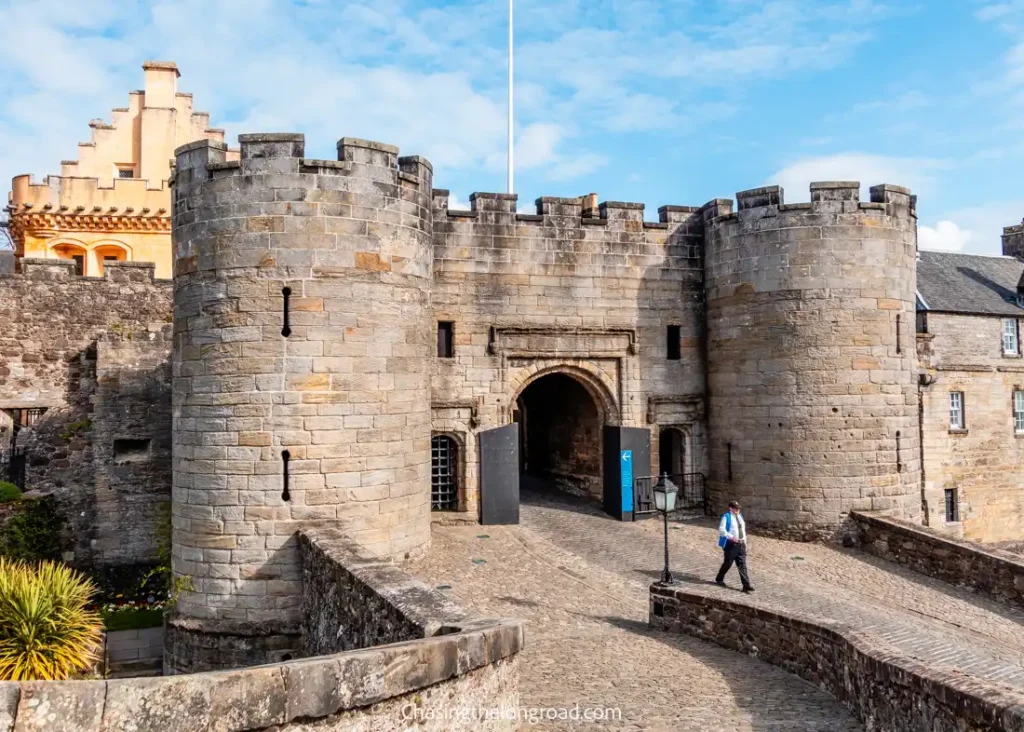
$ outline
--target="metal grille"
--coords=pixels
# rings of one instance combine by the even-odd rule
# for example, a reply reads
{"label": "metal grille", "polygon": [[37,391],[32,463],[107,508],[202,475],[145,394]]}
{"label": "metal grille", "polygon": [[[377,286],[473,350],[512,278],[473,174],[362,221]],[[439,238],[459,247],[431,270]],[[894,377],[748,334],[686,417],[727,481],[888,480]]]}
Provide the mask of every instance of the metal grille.
{"label": "metal grille", "polygon": [[[705,486],[705,477],[703,473],[685,473],[665,476],[678,487],[675,511],[685,511],[703,514],[707,514],[707,504]],[[634,516],[656,513],[653,489],[660,476],[637,477],[634,482]]]}
{"label": "metal grille", "polygon": [[431,486],[432,510],[439,511],[454,511],[458,509],[458,464],[457,445],[451,437],[440,435],[432,438],[431,447],[432,462],[431,471]]}

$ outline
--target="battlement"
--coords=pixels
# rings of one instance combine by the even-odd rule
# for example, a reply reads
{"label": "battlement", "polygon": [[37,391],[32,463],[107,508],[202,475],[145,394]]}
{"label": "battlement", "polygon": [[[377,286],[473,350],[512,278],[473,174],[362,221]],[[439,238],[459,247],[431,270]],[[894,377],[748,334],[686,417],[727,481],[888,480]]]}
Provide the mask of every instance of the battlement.
{"label": "battlement", "polygon": [[137,178],[112,179],[112,185],[93,177],[77,177],[47,176],[42,183],[35,183],[31,175],[21,175],[13,179],[9,202],[12,215],[31,212],[70,214],[156,216],[169,216],[169,189],[160,181],[158,187],[153,187],[151,182]]}
{"label": "battlement", "polygon": [[1004,256],[1011,256],[1024,259],[1024,221],[1020,224],[1004,227],[1002,235],[1002,252]]}
{"label": "battlement", "polygon": [[[432,177],[432,164],[421,156],[399,156],[397,147],[377,142],[347,137],[342,138],[337,142],[338,160],[321,160],[305,158],[305,136],[300,133],[255,133],[239,135],[239,154],[237,160],[230,160],[230,151],[224,143],[216,140],[200,140],[178,147],[175,151],[176,160],[171,178],[172,184],[177,184],[201,179],[204,175],[211,178],[230,177],[235,175],[312,173],[321,176],[346,176],[363,177],[382,182],[397,183],[417,188],[425,181],[429,183]],[[295,180],[296,187],[301,187],[300,181]]]}
{"label": "battlement", "polygon": [[105,263],[102,277],[76,275],[76,264],[73,260],[38,258],[30,258],[26,257],[16,261],[18,269],[15,273],[0,274],[0,277],[59,282],[74,281],[85,283],[164,283],[169,284],[172,280],[155,278],[155,262],[141,262],[113,261]]}
{"label": "battlement", "polygon": [[916,218],[916,197],[905,187],[887,184],[876,185],[870,188],[870,202],[861,202],[860,197],[860,183],[855,181],[827,181],[810,183],[810,202],[785,204],[784,191],[781,186],[768,186],[737,192],[736,197],[737,211],[733,212],[732,199],[714,199],[702,207],[704,222],[715,220],[723,222],[753,218],[763,218],[793,212],[806,212],[814,214],[838,214],[877,211],[884,215],[895,216],[907,215]]}
{"label": "battlement", "polygon": [[464,221],[475,220],[481,224],[522,225],[549,225],[589,227],[604,226],[613,230],[672,229],[684,228],[689,233],[699,234],[702,229],[699,207],[669,205],[658,207],[659,221],[644,221],[645,203],[610,201],[596,203],[596,193],[578,197],[558,197],[542,196],[535,200],[535,214],[518,213],[518,194],[475,192],[470,194],[470,209],[449,209],[450,192],[446,189],[433,189],[432,201],[436,221]]}

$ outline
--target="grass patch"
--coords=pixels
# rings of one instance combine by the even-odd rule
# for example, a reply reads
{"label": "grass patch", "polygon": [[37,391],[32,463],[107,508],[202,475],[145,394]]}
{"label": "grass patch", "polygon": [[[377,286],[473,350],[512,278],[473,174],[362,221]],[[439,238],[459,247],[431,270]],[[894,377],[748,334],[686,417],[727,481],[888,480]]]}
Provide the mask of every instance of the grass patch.
{"label": "grass patch", "polygon": [[164,610],[159,608],[119,608],[115,610],[103,610],[101,614],[107,631],[132,630],[159,627],[163,625]]}

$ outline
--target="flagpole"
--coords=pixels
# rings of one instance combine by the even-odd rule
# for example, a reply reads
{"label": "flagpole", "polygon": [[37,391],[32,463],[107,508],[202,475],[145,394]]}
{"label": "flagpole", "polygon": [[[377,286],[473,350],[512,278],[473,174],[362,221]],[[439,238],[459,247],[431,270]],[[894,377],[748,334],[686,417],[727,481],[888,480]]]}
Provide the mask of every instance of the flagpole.
{"label": "flagpole", "polygon": [[513,102],[513,84],[514,76],[513,53],[513,0],[508,0],[508,151],[507,192],[510,194],[514,193],[514,145],[513,141],[514,131]]}

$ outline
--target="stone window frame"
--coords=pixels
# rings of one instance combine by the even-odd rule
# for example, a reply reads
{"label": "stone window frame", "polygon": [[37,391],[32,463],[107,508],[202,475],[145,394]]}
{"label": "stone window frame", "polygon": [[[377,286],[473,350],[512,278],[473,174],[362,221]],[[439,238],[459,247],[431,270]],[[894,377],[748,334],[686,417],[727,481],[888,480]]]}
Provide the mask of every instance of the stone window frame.
{"label": "stone window frame", "polygon": [[[952,433],[967,433],[966,418],[966,405],[965,392],[961,390],[949,391],[949,431]],[[959,404],[955,406],[956,397],[959,397]]]}
{"label": "stone window frame", "polygon": [[[1008,358],[1021,358],[1020,327],[1018,318],[1002,318],[1001,324],[1002,356]],[[1008,339],[1012,339],[1012,347],[1008,349]]]}
{"label": "stone window frame", "polygon": [[[451,320],[438,320],[436,324],[437,340],[437,358],[444,359],[455,359],[455,322]],[[446,333],[446,339],[442,342],[442,333]]]}
{"label": "stone window frame", "polygon": [[1011,406],[1014,423],[1014,432],[1017,437],[1024,437],[1024,389],[1019,385],[1015,385],[1013,389],[1011,400]]}
{"label": "stone window frame", "polygon": [[945,523],[950,524],[961,524],[960,517],[959,497],[957,488],[946,488],[944,491],[944,515]]}
{"label": "stone window frame", "polygon": [[467,454],[465,433],[457,430],[431,430],[431,443],[435,437],[447,437],[455,443],[456,455],[456,475],[457,487],[456,508],[452,510],[434,510],[431,504],[431,515],[438,515],[462,513],[467,512],[467,493],[466,474]]}

